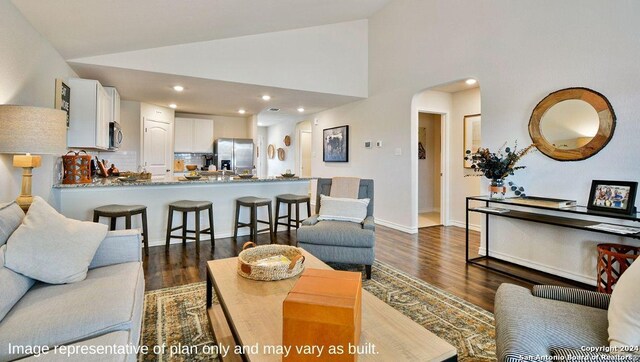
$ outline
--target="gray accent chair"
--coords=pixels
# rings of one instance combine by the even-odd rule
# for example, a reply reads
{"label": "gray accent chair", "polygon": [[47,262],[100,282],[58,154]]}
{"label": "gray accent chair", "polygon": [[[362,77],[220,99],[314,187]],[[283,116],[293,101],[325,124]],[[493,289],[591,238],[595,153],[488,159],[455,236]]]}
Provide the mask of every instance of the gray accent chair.
{"label": "gray accent chair", "polygon": [[[302,222],[302,226],[297,231],[298,246],[304,249],[324,262],[355,264],[365,264],[367,280],[371,278],[371,267],[375,259],[375,226],[373,214],[374,206],[374,182],[370,179],[361,179],[359,187],[358,198],[369,198],[370,202],[367,211],[367,216],[361,224],[352,222],[328,220],[318,221],[318,215],[311,216]],[[317,183],[316,214],[320,211],[320,195],[330,195],[332,179],[320,178]]]}
{"label": "gray accent chair", "polygon": [[495,301],[495,312],[497,360],[503,362],[542,360],[547,356],[568,356],[584,358],[597,358],[601,353],[583,351],[581,347],[586,346],[591,347],[608,346],[608,325],[607,312],[610,295],[578,289],[554,286],[534,286],[533,290],[510,284],[502,284],[497,291]]}

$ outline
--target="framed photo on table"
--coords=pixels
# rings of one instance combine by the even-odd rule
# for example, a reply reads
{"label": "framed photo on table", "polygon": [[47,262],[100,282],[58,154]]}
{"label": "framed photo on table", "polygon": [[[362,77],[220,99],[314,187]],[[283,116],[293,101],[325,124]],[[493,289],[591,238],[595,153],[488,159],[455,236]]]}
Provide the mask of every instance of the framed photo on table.
{"label": "framed photo on table", "polygon": [[609,212],[629,215],[635,212],[635,201],[638,183],[631,181],[620,181],[598,180],[593,180],[591,187],[587,209],[594,211]]}
{"label": "framed photo on table", "polygon": [[349,125],[323,129],[323,162],[348,162],[348,155],[349,141],[348,137]]}

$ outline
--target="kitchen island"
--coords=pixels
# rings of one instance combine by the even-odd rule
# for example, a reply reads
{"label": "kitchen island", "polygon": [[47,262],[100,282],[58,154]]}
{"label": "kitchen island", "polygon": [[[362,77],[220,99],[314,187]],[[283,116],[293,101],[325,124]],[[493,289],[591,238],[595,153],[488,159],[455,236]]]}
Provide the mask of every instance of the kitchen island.
{"label": "kitchen island", "polygon": [[[310,178],[282,178],[246,179],[223,177],[202,178],[196,181],[187,181],[173,176],[149,181],[123,182],[114,178],[104,179],[88,184],[67,185],[61,184],[53,186],[53,205],[65,216],[80,220],[93,220],[93,210],[97,207],[109,204],[143,205],[147,206],[149,237],[149,246],[164,245],[165,241],[169,203],[180,200],[204,200],[213,202],[215,234],[216,239],[233,236],[233,225],[235,213],[235,199],[245,196],[253,196],[273,199],[274,220],[275,218],[275,196],[282,194],[308,194]],[[181,225],[181,213],[175,213],[173,226]],[[248,220],[249,212],[243,208],[240,216],[241,220]],[[139,217],[133,217],[132,227],[141,227]],[[208,225],[206,213],[201,214],[201,225]],[[189,215],[189,230],[194,228],[193,213]],[[259,210],[258,217],[267,220],[266,210]],[[239,235],[248,235],[248,228],[239,229]],[[123,228],[124,221],[122,217],[118,221],[118,228]],[[180,239],[172,239],[172,243],[179,243]],[[207,240],[208,235],[203,235],[203,240]],[[106,218],[100,221],[106,223]]]}

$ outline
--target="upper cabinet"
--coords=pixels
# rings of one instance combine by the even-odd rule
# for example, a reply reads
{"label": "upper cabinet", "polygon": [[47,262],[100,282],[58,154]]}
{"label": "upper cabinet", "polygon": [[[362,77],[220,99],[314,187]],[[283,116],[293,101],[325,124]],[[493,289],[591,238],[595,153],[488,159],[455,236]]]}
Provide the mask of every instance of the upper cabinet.
{"label": "upper cabinet", "polygon": [[[72,78],[67,81],[71,89],[70,102],[70,111],[69,126],[67,134],[67,146],[70,148],[82,148],[107,150],[109,146],[109,122],[113,120],[115,106],[109,93],[98,81],[85,79]],[[117,112],[119,118],[119,103],[118,101]]]}
{"label": "upper cabinet", "polygon": [[109,118],[111,122],[120,123],[120,96],[116,88],[112,87],[103,87],[110,96],[110,112],[111,114]]}
{"label": "upper cabinet", "polygon": [[175,118],[175,133],[174,152],[179,153],[213,153],[213,120],[207,119]]}

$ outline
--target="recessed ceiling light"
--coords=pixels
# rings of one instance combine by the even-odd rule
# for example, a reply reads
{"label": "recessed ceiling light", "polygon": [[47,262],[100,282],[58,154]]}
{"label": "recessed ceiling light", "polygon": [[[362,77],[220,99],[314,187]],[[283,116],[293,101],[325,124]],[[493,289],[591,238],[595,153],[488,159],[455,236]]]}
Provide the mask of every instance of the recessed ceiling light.
{"label": "recessed ceiling light", "polygon": [[263,126],[263,123],[259,122],[256,124],[259,126]]}
{"label": "recessed ceiling light", "polygon": [[477,80],[472,78],[470,78],[466,80],[465,83],[469,85],[473,85],[477,83]]}
{"label": "recessed ceiling light", "polygon": [[305,111],[306,110],[302,107],[298,107],[300,108],[297,108],[297,111],[301,113]]}
{"label": "recessed ceiling light", "polygon": [[182,92],[184,89],[184,87],[179,85],[175,85],[173,88],[174,90],[178,92]]}
{"label": "recessed ceiling light", "polygon": [[239,109],[238,112],[240,114],[244,114],[247,112],[243,109]]}
{"label": "recessed ceiling light", "polygon": [[265,94],[265,95],[262,96],[262,99],[265,101],[269,101],[271,98],[271,96]]}
{"label": "recessed ceiling light", "polygon": [[170,104],[169,107],[173,109],[176,109],[177,107],[177,105],[175,104]]}

